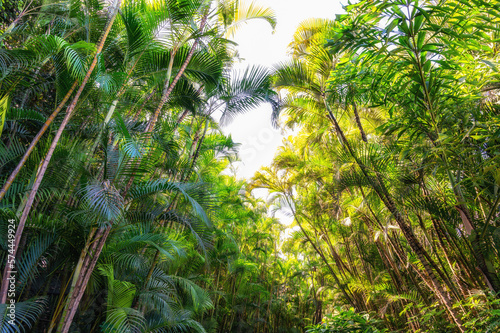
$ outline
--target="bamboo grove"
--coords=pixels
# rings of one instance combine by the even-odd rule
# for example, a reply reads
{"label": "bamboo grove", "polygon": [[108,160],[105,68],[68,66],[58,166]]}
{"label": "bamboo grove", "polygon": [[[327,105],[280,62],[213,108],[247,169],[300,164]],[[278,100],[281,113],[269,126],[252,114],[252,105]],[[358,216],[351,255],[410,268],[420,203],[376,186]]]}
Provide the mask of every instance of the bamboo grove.
{"label": "bamboo grove", "polygon": [[[230,0],[69,0],[6,1],[0,1],[0,258],[1,262],[0,315],[1,332],[370,332],[498,332],[500,328],[499,142],[500,125],[499,86],[500,6],[496,1],[414,1],[363,0],[345,5],[345,14],[301,22],[289,46],[290,59],[269,69],[257,66],[234,70],[239,59],[237,45],[231,38],[241,25],[260,19],[276,27],[274,10],[254,3]],[[238,144],[223,133],[219,125],[264,104],[271,105],[274,125],[295,130],[278,150],[272,164],[259,170],[251,180],[240,180],[226,172],[238,154]],[[287,227],[272,215],[277,209],[289,215],[293,224]],[[253,189],[268,189],[268,202],[251,196]]]}

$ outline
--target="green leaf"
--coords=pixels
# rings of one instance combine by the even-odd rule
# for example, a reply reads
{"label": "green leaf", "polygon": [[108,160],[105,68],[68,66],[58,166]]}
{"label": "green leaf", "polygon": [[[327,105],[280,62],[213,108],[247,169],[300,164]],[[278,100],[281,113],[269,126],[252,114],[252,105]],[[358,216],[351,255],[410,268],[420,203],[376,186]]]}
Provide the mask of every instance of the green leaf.
{"label": "green leaf", "polygon": [[390,24],[384,29],[384,31],[386,34],[390,34],[394,28],[398,25],[399,19],[396,19],[392,20]]}
{"label": "green leaf", "polygon": [[414,34],[420,31],[424,22],[424,16],[422,15],[417,15],[414,20],[413,25]]}
{"label": "green leaf", "polygon": [[417,47],[420,51],[423,47],[425,42],[426,32],[424,31],[419,31],[417,37]]}
{"label": "green leaf", "polygon": [[5,118],[9,108],[10,104],[10,100],[9,95],[5,95],[1,100],[0,98],[0,136],[1,136],[3,129],[5,121]]}
{"label": "green leaf", "polygon": [[[484,63],[490,67],[493,71],[498,72],[498,70],[495,64],[490,61],[482,59],[479,60]],[[1,134],[1,129],[0,132]]]}

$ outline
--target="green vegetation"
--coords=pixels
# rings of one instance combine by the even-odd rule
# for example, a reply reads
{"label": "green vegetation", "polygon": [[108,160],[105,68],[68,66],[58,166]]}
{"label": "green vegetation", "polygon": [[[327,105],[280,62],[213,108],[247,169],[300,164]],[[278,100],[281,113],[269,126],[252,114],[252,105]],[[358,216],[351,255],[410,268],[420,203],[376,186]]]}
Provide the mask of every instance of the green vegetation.
{"label": "green vegetation", "polygon": [[[499,77],[500,5],[495,1],[400,1],[364,0],[346,6],[346,13],[330,20],[312,19],[301,23],[290,45],[291,60],[269,69],[254,66],[236,73],[237,45],[230,40],[238,27],[252,19],[266,20],[273,28],[277,21],[272,9],[238,1],[169,0],[43,1],[0,1],[0,260],[1,264],[0,315],[1,332],[390,332],[496,332],[500,330],[500,192],[500,135]],[[223,172],[237,157],[238,145],[222,133],[213,114],[222,113],[222,123],[266,103],[272,106],[275,125],[298,130],[284,141],[272,164],[259,170],[251,181],[242,181]],[[270,214],[279,208],[293,217],[293,224],[287,228]],[[251,192],[259,187],[270,191],[268,203],[253,197]]]}

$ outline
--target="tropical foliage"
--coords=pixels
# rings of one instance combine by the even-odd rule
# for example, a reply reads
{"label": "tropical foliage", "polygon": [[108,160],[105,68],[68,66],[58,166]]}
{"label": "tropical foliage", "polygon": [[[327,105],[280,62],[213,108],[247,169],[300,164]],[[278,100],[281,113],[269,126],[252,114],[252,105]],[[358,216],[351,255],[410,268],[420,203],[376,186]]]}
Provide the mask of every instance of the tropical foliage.
{"label": "tropical foliage", "polygon": [[[299,26],[289,47],[290,59],[270,69],[255,66],[236,72],[237,45],[231,40],[236,30],[249,20],[262,19],[275,28],[276,18],[272,9],[241,1],[163,0],[33,1],[0,1],[0,260],[1,264],[0,319],[1,332],[494,332],[500,329],[499,206],[500,202],[498,77],[500,8],[495,1],[363,0],[345,7],[346,13],[331,19],[309,19]],[[272,164],[259,170],[250,182],[228,174],[228,166],[237,159],[238,146],[219,126],[263,104],[271,104],[275,125],[294,130],[296,134],[285,139]],[[277,210],[294,220],[288,227],[272,216]],[[251,195],[255,188],[268,189],[267,203]]]}
{"label": "tropical foliage", "polygon": [[[498,234],[499,203],[497,166],[498,144],[498,27],[500,12],[496,1],[405,1],[360,1],[346,7],[347,14],[337,16],[335,20],[308,20],[300,26],[290,46],[291,60],[275,67],[274,84],[284,97],[280,120],[284,127],[299,128],[299,134],[286,140],[271,166],[263,169],[255,176],[254,186],[269,188],[276,202],[290,211],[298,228],[288,242],[309,245],[302,253],[319,261],[318,282],[323,281],[322,290],[317,296],[324,303],[343,307],[326,309],[326,313],[337,313],[319,326],[310,327],[310,332],[370,332],[379,329],[402,332],[492,332],[498,330],[499,257]],[[362,318],[373,318],[379,324],[372,323]]]}

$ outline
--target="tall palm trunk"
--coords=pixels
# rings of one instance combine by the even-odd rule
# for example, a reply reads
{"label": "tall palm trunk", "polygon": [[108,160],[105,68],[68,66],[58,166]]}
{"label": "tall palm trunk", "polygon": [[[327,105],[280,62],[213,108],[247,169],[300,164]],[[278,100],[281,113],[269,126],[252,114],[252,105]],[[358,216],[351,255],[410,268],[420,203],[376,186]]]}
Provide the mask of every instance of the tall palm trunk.
{"label": "tall palm trunk", "polygon": [[364,130],[363,126],[362,126],[358,110],[355,100],[352,103],[353,112],[355,117],[355,121],[357,125],[360,132],[361,137],[364,142],[367,142],[367,137]]}
{"label": "tall palm trunk", "polygon": [[[176,85],[188,66],[197,46],[199,39],[196,39],[191,48],[184,62],[176,75],[170,84],[170,75],[171,67],[173,64],[173,56],[175,55],[175,51],[173,54],[169,66],[169,73],[167,76],[162,94],[162,97],[154,112],[153,116],[146,127],[144,133],[152,133],[157,122],[162,109]],[[208,12],[202,18],[200,25],[200,32],[203,32],[206,22],[208,18]],[[133,175],[126,186],[125,191],[126,192],[129,190],[133,183],[135,176]],[[146,104],[149,99],[153,96],[154,92],[153,91],[146,99],[143,106]],[[136,113],[137,118],[140,113]],[[136,117],[133,118],[136,120]],[[142,108],[138,111],[142,110]]]}
{"label": "tall palm trunk", "polygon": [[90,235],[87,244],[92,244],[91,248],[86,252],[75,271],[74,281],[67,299],[65,308],[63,312],[57,332],[60,333],[68,333],[72,322],[80,303],[91,275],[97,263],[98,259],[111,230],[111,226],[100,229]]}
{"label": "tall palm trunk", "polygon": [[[162,109],[176,85],[179,80],[184,73],[186,69],[189,64],[199,42],[198,37],[193,44],[184,62],[176,75],[170,84],[170,78],[167,78],[162,95],[162,97],[159,103],[154,112],[153,116],[150,121],[147,127],[145,132],[151,133],[153,130],[156,124]],[[200,32],[202,33],[207,21],[208,17],[208,12],[202,18],[200,25]]]}
{"label": "tall palm trunk", "polygon": [[[93,237],[97,230],[97,228],[93,228],[90,232],[83,250],[81,253],[80,257],[76,266],[73,273],[73,278],[71,279],[71,283],[68,295],[72,295],[78,281],[77,281],[88,253],[91,249],[92,244],[91,241]],[[48,333],[51,333],[55,327],[62,310],[66,310],[66,307],[64,303],[59,302],[54,312],[53,318],[49,326]],[[64,289],[61,288],[60,294],[60,298],[62,298],[66,288]]]}
{"label": "tall palm trunk", "polygon": [[[97,63],[107,37],[111,29],[120,5],[121,0],[117,0],[109,10],[109,18],[101,39],[97,47],[96,53],[92,62],[76,94],[71,103],[66,110],[66,114],[54,138],[47,154],[42,163],[41,167],[37,173],[35,181],[20,219],[16,232],[14,243],[14,253],[11,255],[15,256],[22,236],[24,227],[32,206],[39,187],[47,169],[49,163],[60,138],[74,111],[81,95]],[[4,272],[1,289],[0,290],[0,303],[5,304],[7,297],[8,279],[10,276],[8,267],[6,265]]]}
{"label": "tall palm trunk", "polygon": [[11,174],[0,191],[0,201],[1,201],[12,184],[20,171],[29,157],[33,151],[36,145],[49,127],[58,114],[62,109],[78,85],[76,80],[63,99],[46,121],[35,137],[33,139],[28,148],[16,167]]}

